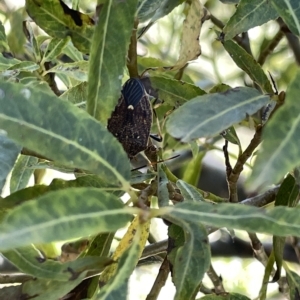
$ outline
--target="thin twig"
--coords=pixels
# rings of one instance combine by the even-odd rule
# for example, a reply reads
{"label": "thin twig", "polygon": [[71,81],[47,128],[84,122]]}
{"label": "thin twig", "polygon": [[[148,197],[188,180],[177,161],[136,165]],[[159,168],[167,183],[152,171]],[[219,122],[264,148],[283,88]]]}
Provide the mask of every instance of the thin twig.
{"label": "thin twig", "polygon": [[214,292],[218,295],[226,292],[223,285],[222,281],[222,277],[217,275],[217,274],[212,265],[213,264],[211,264],[208,271],[207,272],[208,277],[209,277],[212,282],[214,286]]}
{"label": "thin twig", "polygon": [[34,278],[34,277],[29,275],[23,274],[14,274],[10,275],[0,275],[0,284],[6,284],[19,283],[23,283],[29,280],[33,280]]}
{"label": "thin twig", "polygon": [[243,153],[239,156],[237,161],[228,179],[229,195],[229,201],[232,202],[238,202],[237,187],[237,182],[243,169],[243,167],[246,162],[251,156],[253,152],[261,142],[262,126],[258,125],[254,136],[250,143]]}
{"label": "thin twig", "polygon": [[276,47],[279,43],[283,37],[284,36],[284,32],[280,29],[268,44],[260,53],[259,58],[258,56],[257,62],[261,65],[263,65],[265,62],[269,54],[271,54]]}
{"label": "thin twig", "polygon": [[146,298],[146,300],[156,300],[162,288],[165,284],[168,277],[170,271],[170,267],[169,262],[166,256],[159,270],[159,272],[153,285],[149,293]]}
{"label": "thin twig", "polygon": [[127,67],[131,78],[135,78],[138,77],[137,57],[137,35],[136,37],[138,24],[139,22],[137,18],[136,17],[134,24],[134,26],[132,32],[130,43],[128,51],[128,56]]}

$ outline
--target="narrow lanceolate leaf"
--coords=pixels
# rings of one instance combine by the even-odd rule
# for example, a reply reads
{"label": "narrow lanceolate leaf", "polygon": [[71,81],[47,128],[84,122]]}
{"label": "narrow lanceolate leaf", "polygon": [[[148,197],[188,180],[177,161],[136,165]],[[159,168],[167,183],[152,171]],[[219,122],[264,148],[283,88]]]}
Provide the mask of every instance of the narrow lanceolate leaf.
{"label": "narrow lanceolate leaf", "polygon": [[115,274],[107,283],[104,287],[100,288],[100,292],[97,297],[97,299],[102,300],[106,299],[111,300],[116,299],[123,300],[127,300],[127,287],[129,278],[136,266],[141,252],[141,246],[139,242],[140,236],[138,232],[135,236],[130,247],[123,253],[118,263],[117,270]]}
{"label": "narrow lanceolate leaf", "polygon": [[290,299],[297,299],[297,296],[299,299],[300,293],[300,276],[296,273],[287,269],[286,268],[287,275],[287,279],[290,291],[289,293],[290,295]]}
{"label": "narrow lanceolate leaf", "polygon": [[43,62],[48,62],[54,59],[59,55],[61,54],[63,50],[67,45],[70,41],[70,37],[67,37],[63,39],[54,38],[49,42],[43,58],[41,64],[45,63]]}
{"label": "narrow lanceolate leaf", "polygon": [[51,73],[63,74],[78,80],[81,81],[87,81],[88,67],[89,65],[87,61],[76,61],[78,62],[68,63],[64,63],[57,65],[54,67],[45,72],[44,73],[44,74]]}
{"label": "narrow lanceolate leaf", "polygon": [[239,204],[216,204],[218,205],[202,202],[186,202],[175,205],[174,207],[164,208],[152,212],[153,215],[157,215],[172,214],[172,217],[181,220],[181,219],[189,222],[199,222],[200,219],[202,224],[218,227],[226,227],[232,229],[238,229],[253,232],[263,233],[272,235],[285,236],[293,235],[300,236],[300,222],[299,217],[300,209],[297,207],[292,208],[280,206],[267,210],[261,209],[254,207],[246,206]]}
{"label": "narrow lanceolate leaf", "polygon": [[75,238],[95,234],[99,232],[109,232],[114,231],[124,226],[131,218],[132,210],[124,207],[121,201],[116,196],[107,193],[95,188],[70,188],[62,190],[51,192],[19,206],[9,212],[1,224],[0,245],[0,250],[7,250],[12,248],[24,246],[33,243],[45,243]]}
{"label": "narrow lanceolate leaf", "polygon": [[274,8],[269,0],[250,0],[252,1],[245,0],[241,0],[238,6],[236,11],[227,23],[223,30],[225,34],[225,40],[231,39],[235,36],[252,28],[263,24],[278,17],[277,11]]}
{"label": "narrow lanceolate leaf", "polygon": [[199,221],[192,220],[190,221],[177,218],[176,213],[174,215],[172,211],[164,216],[169,220],[182,227],[184,234],[184,244],[176,249],[172,250],[176,252],[173,255],[173,281],[176,287],[176,291],[175,300],[184,299],[194,299],[205,273],[208,269],[210,265],[210,248],[208,242],[207,233],[205,227]]}
{"label": "narrow lanceolate leaf", "polygon": [[83,53],[89,53],[91,41],[94,29],[94,21],[89,16],[69,8],[63,1],[57,0],[26,0],[26,10],[29,15],[36,23],[40,27],[51,36],[56,38],[63,39],[70,36],[74,45]]}
{"label": "narrow lanceolate leaf", "polygon": [[149,78],[151,85],[152,91],[156,91],[157,95],[152,95],[168,104],[177,107],[194,98],[198,96],[206,94],[203,90],[196,86],[182,81],[175,80],[170,78],[155,76]]}
{"label": "narrow lanceolate leaf", "polygon": [[24,155],[20,155],[13,169],[10,181],[10,192],[12,193],[26,187],[30,178],[34,171],[34,169],[30,167],[38,162],[38,158],[30,156]]}
{"label": "narrow lanceolate leaf", "polygon": [[183,30],[181,40],[181,46],[180,50],[179,57],[175,65],[172,69],[174,70],[182,68],[187,62],[193,60],[197,59],[201,52],[201,48],[199,42],[199,38],[202,25],[202,19],[205,13],[204,8],[202,4],[199,0],[192,0],[185,19],[183,25]]}
{"label": "narrow lanceolate leaf", "polygon": [[[14,165],[18,155],[21,149],[22,148],[4,135],[2,135],[1,129],[2,129],[0,125],[0,192],[1,192],[4,185],[7,177]],[[1,91],[0,93],[0,99],[1,97]]]}
{"label": "narrow lanceolate leaf", "polygon": [[39,252],[31,246],[26,247],[18,248],[3,252],[3,255],[19,269],[20,271],[38,278],[50,279],[60,281],[65,281],[74,280],[74,274],[78,275],[86,271],[91,270],[97,271],[101,272],[107,264],[113,263],[111,259],[102,257],[89,257],[79,258],[73,261],[62,263],[51,259],[47,260],[41,256]]}
{"label": "narrow lanceolate leaf", "polygon": [[[124,235],[115,251],[111,257],[114,261],[118,261],[124,253],[132,244],[137,234],[139,236],[138,240],[139,246],[139,252],[136,258],[136,263],[141,255],[149,236],[150,220],[144,221],[146,222],[141,223],[141,219],[138,214],[133,220],[130,225],[125,235]],[[100,285],[104,286],[110,280],[115,276],[117,270],[118,264],[113,264],[105,268],[105,270],[101,273],[100,278]]]}
{"label": "narrow lanceolate leaf", "polygon": [[26,282],[22,284],[22,295],[25,295],[29,299],[31,298],[37,300],[52,300],[63,299],[65,295],[78,285],[86,276],[87,272],[84,272],[72,280],[66,282],[64,281],[51,280],[47,279],[35,278]]}
{"label": "narrow lanceolate leaf", "polygon": [[7,51],[9,51],[9,47],[7,41],[6,35],[5,33],[5,29],[1,21],[0,23],[0,51],[1,53]]}
{"label": "narrow lanceolate leaf", "polygon": [[178,180],[176,183],[176,186],[180,189],[181,193],[184,198],[185,201],[190,201],[194,202],[205,201],[204,197],[203,196],[197,189],[197,188],[189,184],[182,180]]}
{"label": "narrow lanceolate leaf", "polygon": [[298,98],[300,87],[300,72],[299,70],[294,79],[289,86],[286,93],[286,97],[284,105],[277,111],[267,124],[264,132],[263,133],[263,145],[259,152],[253,168],[253,172],[249,181],[250,188],[256,188],[263,185],[277,182],[289,171],[300,164],[299,144],[300,128],[300,108],[297,100]]}
{"label": "narrow lanceolate leaf", "polygon": [[259,64],[255,61],[253,57],[237,44],[231,40],[229,40],[222,43],[225,49],[229,54],[239,68],[240,68],[248,74],[251,79],[255,82],[267,93],[273,94],[272,86],[271,86],[270,82]]}
{"label": "narrow lanceolate leaf", "polygon": [[115,107],[120,96],[121,85],[121,81],[126,63],[127,52],[133,27],[134,19],[138,0],[119,1],[107,0],[101,8],[98,23],[96,26],[91,49],[89,73],[87,111],[104,125],[107,121]]}
{"label": "narrow lanceolate leaf", "polygon": [[126,181],[130,176],[130,168],[127,156],[122,147],[114,137],[100,124],[85,112],[76,108],[71,104],[65,101],[60,100],[55,96],[38,91],[32,88],[13,83],[3,82],[0,89],[0,128],[6,132],[8,136],[29,149],[33,149],[41,155],[70,167],[84,169],[99,175],[112,183],[126,185]]}
{"label": "narrow lanceolate leaf", "polygon": [[207,295],[206,296],[196,299],[199,300],[250,300],[250,298],[249,298],[244,295],[236,293],[227,293],[224,295],[215,295],[217,294]]}
{"label": "narrow lanceolate leaf", "polygon": [[207,95],[197,97],[183,105],[173,112],[167,121],[167,131],[173,136],[183,142],[189,142],[194,139],[202,137],[212,136],[219,133],[230,126],[243,120],[247,115],[251,115],[265,105],[270,100],[269,96],[260,94],[256,89],[245,87],[238,87],[222,93],[207,94]]}
{"label": "narrow lanceolate leaf", "polygon": [[284,21],[292,32],[296,35],[300,36],[300,2],[297,0],[271,0],[272,3],[279,15]]}

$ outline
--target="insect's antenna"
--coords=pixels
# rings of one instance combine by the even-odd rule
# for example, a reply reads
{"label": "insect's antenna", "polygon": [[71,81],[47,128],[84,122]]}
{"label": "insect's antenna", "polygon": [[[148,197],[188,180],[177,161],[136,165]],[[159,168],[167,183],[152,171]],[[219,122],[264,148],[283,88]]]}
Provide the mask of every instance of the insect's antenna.
{"label": "insect's antenna", "polygon": [[132,169],[131,172],[141,169],[146,167],[155,165],[159,163],[165,162],[176,158],[180,156],[180,154],[179,154],[177,155],[176,155],[172,157],[162,160],[160,160],[156,162],[149,163],[148,165],[145,165]]}

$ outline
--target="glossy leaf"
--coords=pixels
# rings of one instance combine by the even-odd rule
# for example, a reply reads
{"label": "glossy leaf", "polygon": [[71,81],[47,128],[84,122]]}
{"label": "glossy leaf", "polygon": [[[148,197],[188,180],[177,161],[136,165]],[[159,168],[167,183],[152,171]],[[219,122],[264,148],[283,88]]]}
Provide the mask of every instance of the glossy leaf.
{"label": "glossy leaf", "polygon": [[74,45],[83,53],[89,53],[92,35],[94,30],[94,21],[87,15],[71,9],[62,1],[56,0],[26,0],[26,10],[29,15],[36,23],[42,29],[51,36],[56,38],[63,39],[70,36]]}
{"label": "glossy leaf", "polygon": [[300,157],[298,149],[298,142],[300,134],[300,108],[297,101],[300,87],[300,72],[299,70],[294,79],[290,84],[287,90],[285,102],[284,106],[280,108],[268,122],[263,133],[263,139],[264,141],[262,147],[258,153],[257,159],[254,165],[253,172],[248,183],[252,189],[263,185],[277,182],[289,171],[300,164]]}
{"label": "glossy leaf", "polygon": [[255,82],[267,93],[273,94],[274,93],[270,82],[259,64],[254,60],[253,56],[248,53],[240,46],[234,42],[229,40],[222,43],[225,49],[229,54],[238,67],[247,73],[251,79]]}
{"label": "glossy leaf", "polygon": [[108,0],[102,5],[99,15],[92,43],[90,56],[88,90],[87,109],[88,113],[105,125],[115,107],[120,96],[121,85],[121,81],[126,63],[127,52],[133,27],[134,20],[137,4],[137,0],[119,1]]}
{"label": "glossy leaf", "polygon": [[36,278],[33,280],[26,281],[22,286],[22,294],[32,298],[36,300],[56,300],[61,298],[78,285],[86,276],[87,272],[83,272],[83,273],[73,280],[65,282],[63,281],[51,280]]}
{"label": "glossy leaf", "polygon": [[18,155],[21,149],[21,147],[11,140],[4,135],[1,134],[3,129],[1,125],[0,126],[0,171],[1,169],[0,176],[0,192],[1,192],[4,186],[7,177],[14,165]]}
{"label": "glossy leaf", "polygon": [[109,232],[114,231],[124,226],[132,217],[132,209],[125,208],[120,200],[115,196],[94,188],[71,188],[62,190],[50,192],[32,201],[29,201],[17,207],[7,214],[1,225],[0,244],[0,249],[4,250],[27,245],[33,243],[45,243],[75,238],[82,236],[86,236],[100,232]]}
{"label": "glossy leaf", "polygon": [[203,90],[196,86],[188,83],[172,79],[167,78],[165,77],[153,76],[150,77],[151,89],[157,93],[157,98],[170,105],[177,107],[194,98],[202,95],[207,94]]}
{"label": "glossy leaf", "polygon": [[271,0],[272,3],[279,15],[284,21],[292,32],[296,35],[300,36],[300,16],[299,1],[297,0]]}
{"label": "glossy leaf", "polygon": [[38,158],[30,156],[25,155],[21,155],[18,159],[13,169],[10,181],[10,192],[12,193],[16,191],[20,190],[26,187],[30,178],[34,171],[34,169],[29,167],[38,162]]}
{"label": "glossy leaf", "polygon": [[163,208],[152,212],[152,214],[157,215],[172,214],[172,217],[181,220],[181,219],[189,222],[196,222],[200,220],[204,224],[216,227],[226,227],[232,229],[238,229],[253,232],[282,236],[287,236],[291,235],[300,236],[300,225],[299,214],[300,208],[296,207],[292,208],[280,206],[266,210],[254,207],[246,206],[239,204],[216,204],[218,205],[202,202],[183,202],[185,203],[180,203],[173,207]]}
{"label": "glossy leaf", "polygon": [[68,166],[80,168],[96,173],[112,183],[121,182],[123,186],[127,184],[125,179],[129,179],[130,173],[127,156],[118,142],[107,130],[85,112],[76,108],[71,104],[65,101],[62,101],[55,96],[41,92],[29,87],[25,87],[19,84],[7,83],[1,83],[0,112],[0,127],[7,132],[9,137],[15,140],[24,146],[30,149],[38,149],[39,154]]}
{"label": "glossy leaf", "polygon": [[181,140],[183,142],[189,142],[194,139],[202,137],[212,136],[219,133],[230,126],[243,120],[248,115],[255,113],[269,101],[269,96],[260,94],[256,89],[245,87],[240,87],[231,89],[223,93],[215,93],[197,97],[183,105],[173,112],[167,121],[167,131],[174,137]]}
{"label": "glossy leaf", "polygon": [[208,241],[207,234],[205,227],[197,221],[193,220],[190,221],[178,218],[172,211],[164,216],[171,221],[182,227],[184,234],[185,240],[184,244],[177,249],[176,250],[175,258],[173,264],[173,281],[176,287],[176,291],[175,300],[184,299],[193,299],[197,293],[201,282],[210,265],[210,249]]}
{"label": "glossy leaf", "polygon": [[278,15],[276,11],[269,0],[250,0],[252,1],[245,0],[241,0],[234,15],[230,18],[223,30],[225,34],[225,40],[231,39],[235,36],[252,28],[263,24],[278,17]]}
{"label": "glossy leaf", "polygon": [[89,270],[102,271],[106,265],[112,263],[112,260],[108,258],[92,257],[79,258],[76,260],[63,263],[49,259],[50,260],[46,260],[31,246],[26,247],[18,248],[3,252],[3,255],[13,263],[20,271],[38,278],[50,279],[60,281],[66,281],[73,280],[82,273]]}

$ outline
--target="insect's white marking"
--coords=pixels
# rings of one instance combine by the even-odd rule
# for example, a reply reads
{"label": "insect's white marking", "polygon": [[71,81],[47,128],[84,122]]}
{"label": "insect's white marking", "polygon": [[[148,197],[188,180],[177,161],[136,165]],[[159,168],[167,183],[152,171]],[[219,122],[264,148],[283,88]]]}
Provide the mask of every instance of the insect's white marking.
{"label": "insect's white marking", "polygon": [[127,108],[127,109],[134,110],[134,107],[131,105],[130,104]]}

